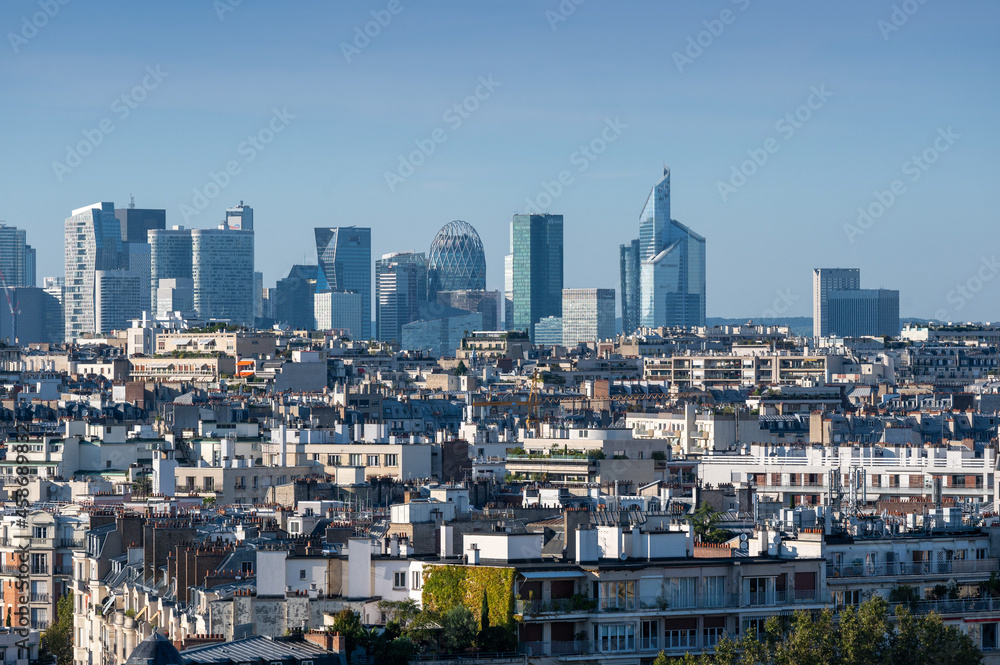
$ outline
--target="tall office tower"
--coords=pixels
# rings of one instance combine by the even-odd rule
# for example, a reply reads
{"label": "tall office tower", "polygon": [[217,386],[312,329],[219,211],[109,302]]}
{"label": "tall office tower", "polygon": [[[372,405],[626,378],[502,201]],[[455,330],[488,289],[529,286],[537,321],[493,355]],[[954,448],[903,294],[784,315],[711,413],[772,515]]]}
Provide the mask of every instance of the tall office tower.
{"label": "tall office tower", "polygon": [[0,222],[0,265],[7,287],[20,287],[35,286],[35,251],[31,246],[26,244],[26,234],[25,230]]}
{"label": "tall office tower", "polygon": [[194,284],[192,278],[174,278],[160,280],[157,292],[157,309],[155,313],[158,318],[166,318],[175,312],[180,312],[184,318],[194,318]]}
{"label": "tall office tower", "polygon": [[253,218],[253,210],[250,206],[244,205],[242,200],[238,205],[226,210],[226,219],[224,226],[230,230],[254,231]]}
{"label": "tall office tower", "polygon": [[[123,242],[123,251],[124,269],[136,272],[144,279],[147,285],[151,284],[151,246],[145,242]],[[144,288],[139,300],[140,312],[152,312],[152,291],[148,288]]]}
{"label": "tall office tower", "polygon": [[328,290],[322,272],[317,265],[294,265],[287,276],[276,283],[274,295],[275,320],[297,330],[312,330],[315,322],[314,311],[314,296],[319,291]]}
{"label": "tall office tower", "polygon": [[176,226],[168,230],[150,230],[147,235],[150,247],[151,305],[151,310],[157,312],[161,310],[157,301],[157,291],[161,280],[192,278],[193,269],[192,264],[192,231],[181,226]]}
{"label": "tall office tower", "polygon": [[[509,253],[504,258],[504,292],[503,315],[503,327],[506,331],[512,329],[513,323],[513,254]],[[510,250],[512,253],[513,249],[511,246]]]}
{"label": "tall office tower", "polygon": [[403,325],[417,320],[419,313],[419,304],[427,300],[427,259],[423,253],[407,252],[385,254],[375,264],[376,282],[376,338],[381,341],[390,341],[401,342]]}
{"label": "tall office tower", "polygon": [[253,326],[254,320],[254,233],[250,230],[234,230],[223,225],[216,229],[197,229],[191,231],[192,276],[194,284],[194,307],[199,318],[207,320],[214,319],[227,320],[237,325]]}
{"label": "tall office tower", "polygon": [[346,331],[347,335],[354,339],[359,339],[363,332],[362,312],[363,308],[363,296],[358,293],[323,291],[315,293],[314,300],[314,310],[315,320],[313,328],[320,331],[335,330]]}
{"label": "tall office tower", "polygon": [[123,241],[133,243],[148,243],[148,232],[152,230],[161,230],[166,228],[166,211],[162,209],[144,209],[134,208],[134,201],[126,208],[115,209],[115,217],[119,220]]}
{"label": "tall office tower", "polygon": [[706,244],[704,238],[670,216],[670,171],[664,166],[663,179],[652,188],[640,216],[639,251],[639,325],[648,327],[671,326],[704,326],[706,314]]}
{"label": "tall office tower", "polygon": [[634,239],[628,244],[620,245],[621,305],[622,333],[631,334],[639,327],[640,297],[640,274],[641,266],[639,246],[639,239]]}
{"label": "tall office tower", "polygon": [[49,308],[47,314],[45,329],[52,343],[62,343],[65,339],[65,319],[63,311],[64,293],[64,278],[58,277],[44,277],[42,289],[48,297]]}
{"label": "tall office tower", "polygon": [[439,291],[436,296],[438,304],[448,307],[469,312],[477,312],[482,314],[482,325],[484,330],[497,330],[500,301],[500,295],[498,291],[475,290],[460,290],[458,291]]}
{"label": "tall office tower", "polygon": [[832,291],[851,290],[860,289],[860,269],[854,268],[847,269],[839,268],[813,269],[813,337],[821,337],[830,334],[828,314],[828,301],[829,295]]}
{"label": "tall office tower", "polygon": [[61,343],[63,339],[63,320],[61,304],[55,296],[46,289],[35,287],[10,287],[7,292],[14,310],[13,318],[5,301],[0,309],[0,339],[12,341],[16,339],[18,344],[22,346],[34,343]]}
{"label": "tall office tower", "polygon": [[254,274],[254,314],[255,318],[262,318],[264,313],[264,304],[263,293],[264,289],[263,284],[263,273],[257,270]]}
{"label": "tall office tower", "polygon": [[827,295],[827,335],[845,337],[878,336],[898,336],[900,332],[899,311],[899,291],[883,289],[847,289],[830,291]]}
{"label": "tall office tower", "polygon": [[428,256],[428,299],[433,300],[439,291],[486,290],[486,264],[484,248],[480,236],[473,226],[462,220],[455,220],[442,227],[433,239]]}
{"label": "tall office tower", "polygon": [[512,247],[513,329],[527,331],[530,338],[534,340],[534,325],[544,317],[561,317],[563,278],[563,216],[543,214],[514,215],[511,223]]}
{"label": "tall office tower", "polygon": [[119,222],[114,215],[114,203],[104,202],[75,209],[65,221],[65,283],[63,300],[66,339],[71,342],[83,334],[97,332],[97,320],[95,314],[95,290],[96,272],[120,270],[123,264],[121,231]]}
{"label": "tall office tower", "polygon": [[562,289],[562,344],[570,348],[582,342],[593,342],[615,337],[615,289]]}
{"label": "tall office tower", "polygon": [[347,291],[360,294],[363,298],[362,324],[363,328],[362,339],[371,339],[371,307],[372,287],[371,228],[350,227],[315,228],[318,262],[332,291]]}
{"label": "tall office tower", "polygon": [[116,330],[123,330],[129,328],[131,319],[141,318],[143,294],[148,294],[148,276],[133,270],[96,270],[95,275],[94,310],[95,314],[95,333],[103,334]]}

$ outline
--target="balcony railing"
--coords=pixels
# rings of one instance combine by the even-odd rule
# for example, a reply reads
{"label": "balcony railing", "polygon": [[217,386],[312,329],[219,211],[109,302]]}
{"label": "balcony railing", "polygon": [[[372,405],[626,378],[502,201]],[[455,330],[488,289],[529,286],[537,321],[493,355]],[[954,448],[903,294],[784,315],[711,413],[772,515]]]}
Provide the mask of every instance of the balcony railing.
{"label": "balcony railing", "polygon": [[515,612],[520,615],[540,615],[544,614],[644,612],[682,611],[696,609],[732,608],[803,604],[823,602],[816,590],[771,590],[738,594],[700,594],[696,596],[660,596],[638,597],[621,599],[617,598],[600,600],[589,598],[584,599],[578,598],[545,600],[516,600]]}
{"label": "balcony railing", "polygon": [[30,602],[49,602],[50,598],[49,593],[30,593]]}
{"label": "balcony railing", "polygon": [[83,548],[85,540],[81,537],[82,538],[61,538],[59,541],[59,547],[66,548]]}
{"label": "balcony railing", "polygon": [[898,562],[874,564],[861,562],[837,565],[827,564],[827,579],[886,576],[890,577],[920,575],[985,574],[1000,570],[997,559],[954,559],[949,560],[914,562]]}
{"label": "balcony railing", "polygon": [[588,654],[593,652],[594,645],[592,641],[586,640],[575,640],[571,641],[529,642],[523,642],[519,643],[520,652],[529,656],[556,655]]}

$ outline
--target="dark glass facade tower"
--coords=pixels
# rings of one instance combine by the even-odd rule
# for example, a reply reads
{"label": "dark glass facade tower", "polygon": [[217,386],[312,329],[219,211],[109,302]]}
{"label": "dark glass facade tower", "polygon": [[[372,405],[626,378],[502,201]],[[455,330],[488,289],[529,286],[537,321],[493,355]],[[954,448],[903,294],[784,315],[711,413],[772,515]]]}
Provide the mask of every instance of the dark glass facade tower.
{"label": "dark glass facade tower", "polygon": [[319,265],[330,289],[334,291],[346,291],[360,294],[362,298],[362,326],[364,339],[372,339],[372,277],[371,228],[350,226],[346,227],[316,228],[315,233]]}
{"label": "dark glass facade tower", "polygon": [[628,243],[620,246],[621,304],[622,332],[626,334],[632,333],[639,327],[640,271],[641,265],[639,248],[640,244],[639,239],[635,239]]}
{"label": "dark glass facade tower", "polygon": [[526,331],[534,339],[534,326],[541,319],[551,316],[560,317],[562,312],[563,266],[563,215],[514,215],[511,225],[513,306],[512,329]]}

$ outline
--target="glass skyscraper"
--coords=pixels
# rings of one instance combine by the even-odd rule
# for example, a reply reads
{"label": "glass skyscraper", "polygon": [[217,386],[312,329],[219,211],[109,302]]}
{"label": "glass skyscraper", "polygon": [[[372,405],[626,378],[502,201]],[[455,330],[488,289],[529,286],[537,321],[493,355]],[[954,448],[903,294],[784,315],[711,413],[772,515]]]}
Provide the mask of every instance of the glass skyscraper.
{"label": "glass skyscraper", "polygon": [[621,295],[622,325],[622,331],[626,334],[633,333],[639,326],[640,274],[641,264],[638,238],[620,246]]}
{"label": "glass skyscraper", "polygon": [[315,228],[318,261],[321,269],[331,290],[357,293],[362,296],[362,326],[364,339],[372,339],[371,303],[372,287],[371,228],[349,226],[345,227]]}
{"label": "glass skyscraper", "polygon": [[[97,332],[95,304],[96,273],[100,270],[107,271],[120,270],[125,262],[122,251],[122,236],[120,223],[116,217],[113,203],[103,202],[75,209],[65,221],[65,265],[64,311],[66,340],[73,341],[85,333]],[[129,312],[127,316],[135,316],[139,312]]]}
{"label": "glass skyscraper", "polygon": [[563,262],[563,216],[544,214],[514,215],[511,224],[513,317],[511,324],[513,330],[527,331],[530,337],[534,339],[534,325],[544,317],[562,317]]}
{"label": "glass skyscraper", "polygon": [[447,224],[439,230],[431,244],[427,259],[428,267],[428,299],[433,300],[438,291],[486,290],[486,264],[484,248],[480,236],[473,226],[462,220],[455,220]]}
{"label": "glass skyscraper", "polygon": [[[621,247],[621,269],[623,296],[623,330],[630,332],[625,321],[637,315],[639,326],[649,327],[672,326],[704,326],[706,314],[706,255],[704,238],[670,216],[670,172],[665,166],[662,179],[653,188],[641,213],[637,257],[634,248],[635,242]],[[629,285],[635,286],[636,274],[636,261],[638,261],[638,299],[629,293]]]}
{"label": "glass skyscraper", "polygon": [[419,304],[427,300],[427,258],[423,253],[401,252],[383,255],[375,264],[376,308],[376,338],[381,341],[402,343],[402,326],[417,320],[419,313]]}

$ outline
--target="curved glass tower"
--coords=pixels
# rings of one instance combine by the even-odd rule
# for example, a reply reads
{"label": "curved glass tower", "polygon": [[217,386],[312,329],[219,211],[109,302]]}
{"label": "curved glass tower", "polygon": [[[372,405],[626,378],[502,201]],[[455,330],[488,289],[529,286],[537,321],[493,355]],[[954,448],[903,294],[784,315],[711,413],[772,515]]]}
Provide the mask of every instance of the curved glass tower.
{"label": "curved glass tower", "polygon": [[428,256],[428,299],[433,300],[438,291],[486,290],[486,264],[484,248],[479,234],[471,224],[461,220],[455,220],[442,227],[433,239]]}

